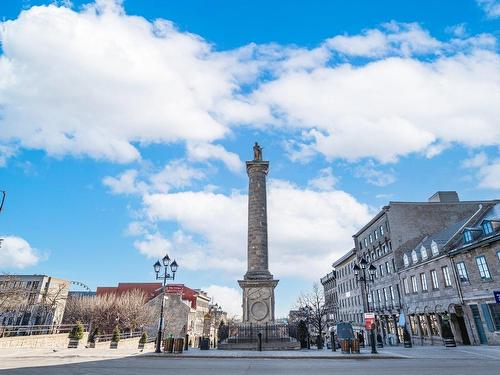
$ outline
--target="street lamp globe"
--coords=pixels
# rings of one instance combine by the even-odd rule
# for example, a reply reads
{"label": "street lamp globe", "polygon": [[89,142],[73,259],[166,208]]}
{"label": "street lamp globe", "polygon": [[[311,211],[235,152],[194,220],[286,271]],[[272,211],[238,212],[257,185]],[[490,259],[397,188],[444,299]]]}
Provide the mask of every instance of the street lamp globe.
{"label": "street lamp globe", "polygon": [[366,258],[362,258],[360,261],[361,268],[364,269],[366,268],[367,262],[365,259]]}
{"label": "street lamp globe", "polygon": [[162,259],[163,264],[165,267],[169,266],[170,262],[170,259],[167,253]]}
{"label": "street lamp globe", "polygon": [[359,274],[360,268],[357,264],[354,264],[353,269],[355,275],[357,276]]}
{"label": "street lamp globe", "polygon": [[157,275],[160,272],[161,266],[160,262],[158,260],[154,265],[154,270]]}
{"label": "street lamp globe", "polygon": [[178,268],[178,265],[176,261],[174,260],[171,264],[170,266],[172,271],[172,273],[174,273],[175,274]]}
{"label": "street lamp globe", "polygon": [[368,269],[371,276],[374,277],[376,271],[376,267],[372,264],[368,267],[370,268]]}

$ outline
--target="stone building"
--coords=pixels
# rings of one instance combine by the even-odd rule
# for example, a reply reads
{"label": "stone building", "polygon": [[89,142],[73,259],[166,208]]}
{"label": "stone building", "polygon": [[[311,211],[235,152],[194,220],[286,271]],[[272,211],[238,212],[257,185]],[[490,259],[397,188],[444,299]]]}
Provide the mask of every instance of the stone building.
{"label": "stone building", "polygon": [[338,300],[336,281],[335,271],[332,271],[322,278],[320,280],[323,287],[324,294],[325,300],[325,305],[327,324],[330,325],[338,320],[337,314]]}
{"label": "stone building", "polygon": [[351,249],[349,252],[333,263],[336,278],[337,294],[338,299],[336,321],[352,322],[354,329],[362,329],[364,320],[363,315],[363,299],[361,294],[361,290],[358,285],[353,269],[353,265],[357,262],[356,249]]}
{"label": "stone building", "polygon": [[442,327],[445,322],[452,320],[451,328],[457,343],[462,344],[470,344],[462,314],[456,314],[460,311],[459,286],[454,275],[454,267],[448,253],[449,244],[458,234],[471,217],[468,217],[434,234],[427,236],[413,248],[403,253],[403,268],[398,272],[401,282],[400,286],[403,296],[403,309],[408,320],[408,328],[414,344],[442,344]]}
{"label": "stone building", "polygon": [[[187,333],[189,340],[189,345],[193,347],[198,347],[200,338],[211,336],[209,320],[209,309],[210,297],[203,291],[199,289],[192,289],[182,284],[168,284],[166,290],[164,306],[164,337],[185,338]],[[150,302],[158,307],[158,312],[161,303],[161,299],[163,295],[161,291]],[[156,333],[153,328],[150,333],[156,336]]]}
{"label": "stone building", "polygon": [[0,275],[0,295],[9,291],[14,291],[20,297],[16,303],[16,308],[0,310],[0,325],[26,325],[30,326],[34,325],[55,326],[61,324],[68,296],[70,282],[66,280],[45,275]]}
{"label": "stone building", "polygon": [[500,290],[500,201],[496,201],[494,205],[486,205],[477,216],[473,217],[461,231],[449,253],[459,288],[459,297],[461,304],[461,309],[456,311],[457,316],[463,316],[467,322],[466,326],[471,344],[477,344],[500,345],[500,301],[495,301],[494,292]]}
{"label": "stone building", "polygon": [[376,268],[375,281],[368,286],[370,291],[367,295],[367,302],[364,306],[369,305],[376,315],[377,329],[386,342],[388,337],[393,337],[396,343],[402,341],[402,330],[397,327],[403,305],[403,299],[398,271],[404,267],[403,254],[414,247],[428,235],[435,233],[472,215],[477,211],[479,204],[485,204],[489,201],[460,201],[456,192],[437,192],[425,202],[391,202],[382,208],[380,212],[353,236],[357,261],[364,259]]}
{"label": "stone building", "polygon": [[401,287],[404,292],[404,308],[409,320],[410,329],[415,343],[426,344],[442,344],[443,328],[449,324],[455,341],[460,345],[481,344],[500,345],[500,309],[495,302],[494,291],[500,289],[500,204],[496,201],[479,204],[473,214],[435,234],[426,237],[413,249],[403,254],[403,268],[400,272]]}

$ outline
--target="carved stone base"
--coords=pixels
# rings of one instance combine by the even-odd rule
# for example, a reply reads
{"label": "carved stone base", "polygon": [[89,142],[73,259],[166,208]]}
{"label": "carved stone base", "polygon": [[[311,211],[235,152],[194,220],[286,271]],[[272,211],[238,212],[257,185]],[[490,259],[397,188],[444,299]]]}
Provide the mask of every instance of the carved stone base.
{"label": "carved stone base", "polygon": [[243,291],[243,322],[248,323],[260,323],[273,322],[275,318],[275,308],[274,290],[280,280],[239,280],[238,282]]}

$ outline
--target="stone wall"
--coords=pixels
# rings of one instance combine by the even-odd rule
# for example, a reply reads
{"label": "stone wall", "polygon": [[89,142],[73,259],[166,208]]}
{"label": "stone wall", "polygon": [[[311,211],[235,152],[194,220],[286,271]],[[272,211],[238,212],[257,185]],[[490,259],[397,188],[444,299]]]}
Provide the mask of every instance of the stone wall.
{"label": "stone wall", "polygon": [[[26,348],[30,349],[39,348],[67,348],[69,342],[68,333],[60,333],[62,334],[42,335],[20,336],[6,337],[0,338],[0,348]],[[80,345],[87,342],[88,337],[88,333],[84,333],[84,337],[80,341]]]}

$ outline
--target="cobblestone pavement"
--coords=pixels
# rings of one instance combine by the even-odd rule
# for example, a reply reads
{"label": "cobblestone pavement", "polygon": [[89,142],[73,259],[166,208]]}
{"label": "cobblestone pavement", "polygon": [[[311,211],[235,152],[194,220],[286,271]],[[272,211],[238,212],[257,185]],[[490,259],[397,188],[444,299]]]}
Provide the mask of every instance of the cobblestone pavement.
{"label": "cobblestone pavement", "polygon": [[[176,375],[191,374],[202,371],[204,375],[219,374],[301,374],[305,373],[318,374],[331,374],[332,370],[347,371],[351,373],[390,374],[403,373],[420,375],[424,372],[444,374],[470,374],[471,370],[479,374],[497,374],[500,366],[500,347],[466,347],[448,348],[433,346],[435,347],[416,347],[409,349],[394,347],[380,349],[376,360],[369,356],[369,350],[365,350],[358,356],[346,356],[338,352],[311,350],[280,352],[206,351],[190,350],[181,356],[163,355],[131,349],[104,350],[84,349],[43,350],[39,349],[0,349],[0,374],[24,375],[29,374],[46,374],[50,375],[67,374],[164,374],[166,369],[175,371]],[[231,354],[232,358],[221,357]]]}

